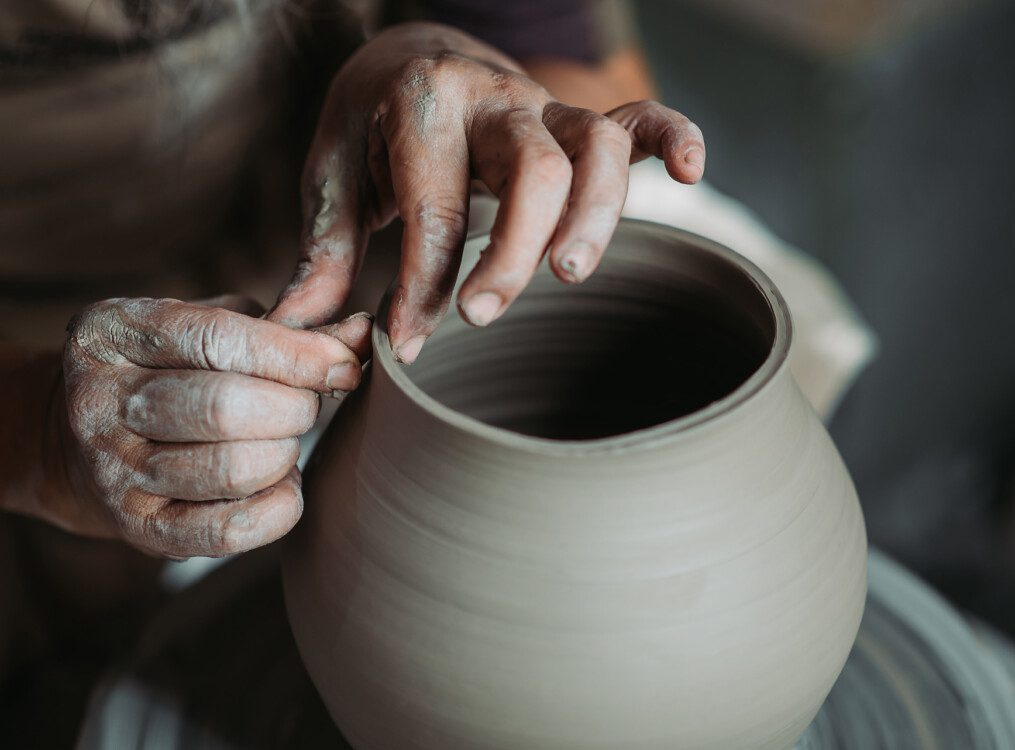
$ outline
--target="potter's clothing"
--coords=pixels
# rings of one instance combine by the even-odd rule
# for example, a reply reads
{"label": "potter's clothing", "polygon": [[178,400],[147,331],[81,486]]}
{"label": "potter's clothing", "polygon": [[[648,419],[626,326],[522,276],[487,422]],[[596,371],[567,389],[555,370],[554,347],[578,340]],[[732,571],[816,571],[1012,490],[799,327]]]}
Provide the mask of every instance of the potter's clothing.
{"label": "potter's clothing", "polygon": [[422,18],[455,26],[489,43],[517,59],[554,57],[595,64],[630,43],[633,35],[633,21],[626,3],[621,0],[494,0],[389,0],[386,9],[388,20],[396,21],[408,18]]}
{"label": "potter's clothing", "polygon": [[[0,338],[57,344],[69,317],[88,302],[115,295],[197,297],[243,289],[269,303],[291,274],[298,231],[297,183],[300,163],[314,123],[314,104],[339,63],[363,40],[365,23],[427,17],[464,26],[519,54],[596,60],[619,44],[618,0],[497,3],[479,0],[382,7],[362,0],[7,0],[0,7],[0,332]],[[563,25],[576,25],[572,38],[588,40],[561,45]],[[557,31],[534,37],[537,26]]]}
{"label": "potter's clothing", "polygon": [[0,320],[0,338],[22,338],[30,321],[9,311],[28,305],[43,321],[30,338],[51,343],[76,307],[110,295],[196,296],[234,286],[223,270],[266,265],[256,254],[253,221],[236,221],[261,199],[294,214],[295,160],[280,143],[304,141],[292,108],[306,88],[296,85],[317,69],[308,31],[323,29],[335,50],[349,51],[362,36],[348,14],[324,10],[321,3],[251,0],[239,16],[233,2],[128,2],[65,0],[6,0],[0,13],[0,237]]}

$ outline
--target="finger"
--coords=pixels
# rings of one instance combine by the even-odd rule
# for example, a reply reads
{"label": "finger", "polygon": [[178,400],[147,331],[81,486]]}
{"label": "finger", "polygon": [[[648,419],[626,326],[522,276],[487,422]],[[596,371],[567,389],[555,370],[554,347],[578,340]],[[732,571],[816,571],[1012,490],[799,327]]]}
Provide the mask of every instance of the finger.
{"label": "finger", "polygon": [[392,349],[399,362],[410,363],[416,360],[425,341],[434,331],[449,307],[467,230],[470,175],[468,147],[457,100],[436,93],[441,87],[432,86],[433,114],[420,114],[417,104],[418,92],[412,87],[409,94],[394,101],[382,121],[382,129],[390,155],[391,178],[397,207],[404,224],[398,284],[392,298],[387,324]]}
{"label": "finger", "polygon": [[337,339],[345,345],[354,353],[361,363],[365,363],[371,357],[371,334],[374,320],[374,316],[366,312],[360,312],[349,316],[337,323],[321,327],[314,330]]}
{"label": "finger", "polygon": [[606,113],[607,117],[621,125],[630,133],[633,144],[631,159],[632,164],[649,156],[655,156],[663,160],[670,176],[674,179],[687,184],[697,183],[703,175],[705,163],[705,146],[701,130],[685,116],[654,101],[648,100],[623,105]]}
{"label": "finger", "polygon": [[460,289],[458,302],[462,317],[473,325],[484,326],[499,317],[530,280],[542,257],[563,211],[571,185],[572,167],[567,157],[536,115],[528,111],[514,110],[480,132],[479,140],[473,142],[473,157],[480,177],[500,198],[501,202],[490,236],[490,244]]}
{"label": "finger", "polygon": [[319,409],[319,399],[315,393],[240,374],[169,370],[138,373],[134,382],[127,385],[121,417],[125,425],[135,433],[151,440],[166,442],[192,442],[283,439],[304,434],[312,427]]}
{"label": "finger", "polygon": [[140,473],[143,478],[140,484],[141,489],[155,495],[193,501],[246,497],[279,482],[296,463],[300,452],[299,440],[294,437],[278,440],[251,440],[211,443],[149,443],[144,447]]}
{"label": "finger", "polygon": [[565,282],[577,283],[587,278],[597,266],[617,225],[627,192],[631,140],[626,130],[617,123],[591,111],[553,104],[544,111],[544,123],[573,161],[573,174],[570,199],[550,245],[549,262],[555,274]]}
{"label": "finger", "polygon": [[[195,503],[177,499],[162,503],[156,510],[133,515],[127,520],[125,534],[132,543],[163,555],[181,558],[196,556],[218,557],[254,549],[276,540],[289,531],[299,519],[303,506],[299,472],[294,469],[275,485],[241,500],[226,500]],[[138,505],[146,505],[144,494]]]}
{"label": "finger", "polygon": [[249,296],[237,294],[225,294],[193,301],[194,304],[206,307],[212,307],[225,309],[251,317],[258,318],[264,314],[265,308],[256,300]]}
{"label": "finger", "polygon": [[348,126],[349,116],[325,110],[306,161],[301,181],[301,199],[303,210],[300,257],[291,282],[282,292],[266,319],[294,328],[311,328],[332,323],[346,301],[359,269],[372,226],[368,216],[376,196],[370,196],[370,158],[376,158],[376,147],[362,150],[351,148],[352,144],[378,141],[368,132],[345,133],[340,127]]}
{"label": "finger", "polygon": [[306,225],[302,234],[300,257],[292,279],[266,318],[292,328],[307,328],[328,324],[337,316],[348,295],[357,274],[368,236],[357,221],[359,201],[352,187],[336,185],[338,177],[318,180],[303,191],[310,196],[303,201],[308,203]]}
{"label": "finger", "polygon": [[91,307],[73,323],[69,333],[69,345],[79,347],[104,362],[114,364],[131,363],[147,368],[186,369],[235,372],[274,381],[293,387],[325,392],[351,390],[360,380],[360,365],[355,353],[337,339],[320,333],[290,329],[280,325],[222,309],[204,307],[175,300],[128,299],[107,301]]}

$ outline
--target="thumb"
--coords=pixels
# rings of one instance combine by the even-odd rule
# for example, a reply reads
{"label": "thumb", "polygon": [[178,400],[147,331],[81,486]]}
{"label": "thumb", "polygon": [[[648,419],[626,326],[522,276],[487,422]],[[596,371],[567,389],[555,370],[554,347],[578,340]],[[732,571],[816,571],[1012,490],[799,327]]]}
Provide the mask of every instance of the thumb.
{"label": "thumb", "polygon": [[374,317],[366,312],[358,312],[337,323],[315,328],[316,332],[323,333],[337,339],[351,350],[358,358],[361,363],[365,363],[371,356],[371,334]]}

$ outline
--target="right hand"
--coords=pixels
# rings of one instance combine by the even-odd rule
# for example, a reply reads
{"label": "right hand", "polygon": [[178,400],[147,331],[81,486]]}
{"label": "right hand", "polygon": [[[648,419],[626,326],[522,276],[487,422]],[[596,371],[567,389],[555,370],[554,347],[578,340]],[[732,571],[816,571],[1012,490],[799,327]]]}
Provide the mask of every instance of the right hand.
{"label": "right hand", "polygon": [[692,185],[704,174],[705,146],[700,129],[681,114],[653,101],[630,102],[602,115],[558,102],[505,55],[456,29],[426,22],[392,26],[365,42],[335,75],[322,110],[302,178],[304,225],[301,257],[292,280],[269,317],[300,328],[327,322],[345,304],[367,245],[367,237],[399,215],[404,223],[401,266],[388,313],[387,330],[395,359],[411,364],[439,324],[451,302],[466,237],[471,180],[480,179],[500,201],[488,246],[457,292],[460,314],[471,325],[485,326],[501,315],[525,288],[545,256],[556,277],[568,284],[580,283],[597,268],[620,217],[627,193],[629,164],[654,155],[662,159],[672,179]]}
{"label": "right hand", "polygon": [[251,316],[260,313],[254,302],[233,297],[215,301],[225,309],[167,299],[116,299],[89,306],[70,323],[64,354],[68,439],[64,439],[64,462],[77,505],[58,521],[71,532],[120,538],[149,553],[176,558],[225,555],[258,547],[281,537],[295,525],[302,512],[301,478],[295,465],[300,451],[297,437],[311,428],[319,411],[319,394],[352,390],[361,380],[361,361],[369,355],[370,316],[360,314],[314,331],[295,330]]}

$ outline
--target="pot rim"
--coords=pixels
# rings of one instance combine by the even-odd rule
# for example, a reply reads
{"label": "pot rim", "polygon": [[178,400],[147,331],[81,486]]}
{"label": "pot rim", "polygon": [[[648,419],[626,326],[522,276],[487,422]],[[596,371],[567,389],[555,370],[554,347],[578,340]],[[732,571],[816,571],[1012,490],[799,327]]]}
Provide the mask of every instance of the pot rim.
{"label": "pot rim", "polygon": [[[730,393],[698,410],[654,425],[600,438],[562,440],[532,436],[488,424],[459,412],[439,402],[414,383],[394,357],[386,328],[390,303],[397,280],[393,281],[379,306],[372,334],[372,367],[380,366],[391,380],[413,404],[447,426],[479,439],[510,449],[545,455],[584,455],[592,453],[617,453],[650,447],[682,438],[692,431],[713,423],[741,407],[761,393],[787,365],[788,355],[792,338],[792,322],[784,298],[770,278],[751,261],[720,243],[688,231],[650,221],[621,217],[620,224],[689,244],[719,257],[746,275],[765,301],[774,320],[774,338],[765,359],[753,373]],[[468,241],[489,237],[488,233],[469,235]]]}

